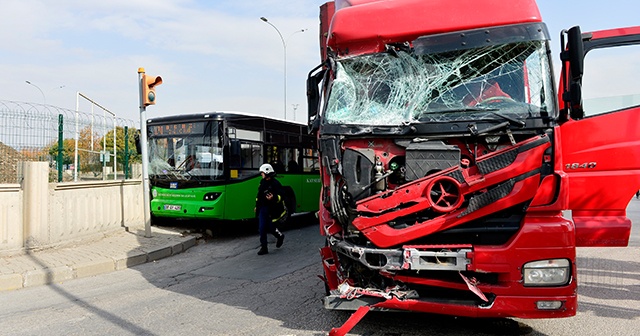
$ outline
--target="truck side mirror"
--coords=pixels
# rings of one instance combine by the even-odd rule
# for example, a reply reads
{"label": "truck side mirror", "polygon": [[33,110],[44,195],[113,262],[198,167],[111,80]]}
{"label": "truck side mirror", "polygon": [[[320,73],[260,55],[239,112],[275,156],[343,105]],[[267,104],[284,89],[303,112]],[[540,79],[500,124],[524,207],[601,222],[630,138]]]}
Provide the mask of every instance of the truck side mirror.
{"label": "truck side mirror", "polygon": [[570,115],[572,119],[577,120],[584,118],[584,111],[582,107],[582,91],[580,82],[572,82],[570,87],[569,96],[569,100],[571,105],[570,110]]}
{"label": "truck side mirror", "polygon": [[322,68],[324,65],[324,63],[319,65],[310,71],[307,80],[307,92],[308,114],[308,120],[309,132],[312,133],[319,128],[319,119],[317,118],[318,114],[320,98],[320,94],[319,85],[327,70]]}
{"label": "truck side mirror", "polygon": [[584,48],[581,31],[579,26],[576,26],[569,29],[567,34],[568,52],[569,64],[570,62],[571,77],[572,81],[581,81],[583,73],[584,63]]}
{"label": "truck side mirror", "polygon": [[[581,90],[584,65],[584,47],[582,34],[579,26],[574,26],[567,31],[563,31],[561,37],[561,43],[564,50],[561,54],[561,59],[565,65],[568,63],[569,68],[568,72],[564,71],[563,65],[563,75],[564,91],[562,95],[562,99],[570,112],[569,113],[572,119],[576,120],[584,118],[584,113],[582,101],[582,90]],[[567,39],[565,47],[564,41],[565,33]]]}

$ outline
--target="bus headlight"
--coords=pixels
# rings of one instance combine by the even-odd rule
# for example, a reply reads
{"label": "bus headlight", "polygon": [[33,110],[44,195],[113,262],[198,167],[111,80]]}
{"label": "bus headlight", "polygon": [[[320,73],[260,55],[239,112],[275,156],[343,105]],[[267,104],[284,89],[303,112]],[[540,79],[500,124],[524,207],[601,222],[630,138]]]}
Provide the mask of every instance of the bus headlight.
{"label": "bus headlight", "polygon": [[547,260],[543,260],[526,263],[523,268],[524,282],[524,286],[555,286],[564,285],[568,283],[570,276],[570,263],[568,259],[551,259]]}
{"label": "bus headlight", "polygon": [[219,192],[211,192],[205,194],[203,200],[206,201],[211,201],[215,200],[220,197],[221,193]]}

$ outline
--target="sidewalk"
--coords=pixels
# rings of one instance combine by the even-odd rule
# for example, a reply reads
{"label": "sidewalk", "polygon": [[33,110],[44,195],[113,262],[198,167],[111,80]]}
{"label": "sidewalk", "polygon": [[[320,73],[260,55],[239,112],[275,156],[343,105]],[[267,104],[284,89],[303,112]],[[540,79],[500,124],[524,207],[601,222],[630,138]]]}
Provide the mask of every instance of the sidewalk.
{"label": "sidewalk", "polygon": [[151,227],[152,234],[150,238],[144,237],[144,228],[132,229],[128,232],[124,229],[108,234],[104,237],[57,248],[53,248],[37,251],[29,251],[23,254],[10,256],[0,257],[0,291],[11,290],[54,283],[59,283],[73,279],[87,277],[124,269],[136,265],[164,258],[181,252],[195,245],[197,236],[193,235],[184,236],[180,233],[156,227]]}

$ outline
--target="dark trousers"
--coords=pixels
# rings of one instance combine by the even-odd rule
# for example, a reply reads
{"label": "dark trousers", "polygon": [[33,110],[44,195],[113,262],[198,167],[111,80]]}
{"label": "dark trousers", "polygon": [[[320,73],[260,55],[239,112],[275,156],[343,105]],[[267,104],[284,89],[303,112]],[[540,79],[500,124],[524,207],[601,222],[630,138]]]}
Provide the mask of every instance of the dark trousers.
{"label": "dark trousers", "polygon": [[258,215],[259,228],[260,242],[261,245],[267,247],[267,234],[273,234],[276,238],[280,236],[279,230],[278,232],[274,224],[271,220],[268,207],[264,206],[257,209]]}

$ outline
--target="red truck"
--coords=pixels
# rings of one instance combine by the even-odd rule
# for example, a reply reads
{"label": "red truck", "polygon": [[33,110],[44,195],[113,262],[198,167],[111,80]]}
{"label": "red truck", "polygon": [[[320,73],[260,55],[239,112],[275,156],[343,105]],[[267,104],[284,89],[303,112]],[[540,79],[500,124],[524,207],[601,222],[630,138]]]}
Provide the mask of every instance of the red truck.
{"label": "red truck", "polygon": [[627,246],[632,223],[626,216],[626,206],[640,186],[640,108],[638,103],[597,111],[582,101],[582,82],[590,77],[584,58],[591,50],[640,44],[640,27],[583,33],[576,26],[560,33],[562,68],[557,91],[552,66],[549,34],[534,0],[497,1],[493,0],[345,0],[326,3],[320,7],[321,47],[322,63],[308,73],[307,89],[310,130],[317,135],[320,152],[322,186],[319,216],[321,233],[327,240],[321,251],[326,293],[324,304],[327,309],[354,310],[351,326],[369,310],[399,310],[476,317],[556,318],[576,315],[577,299],[576,246]]}

